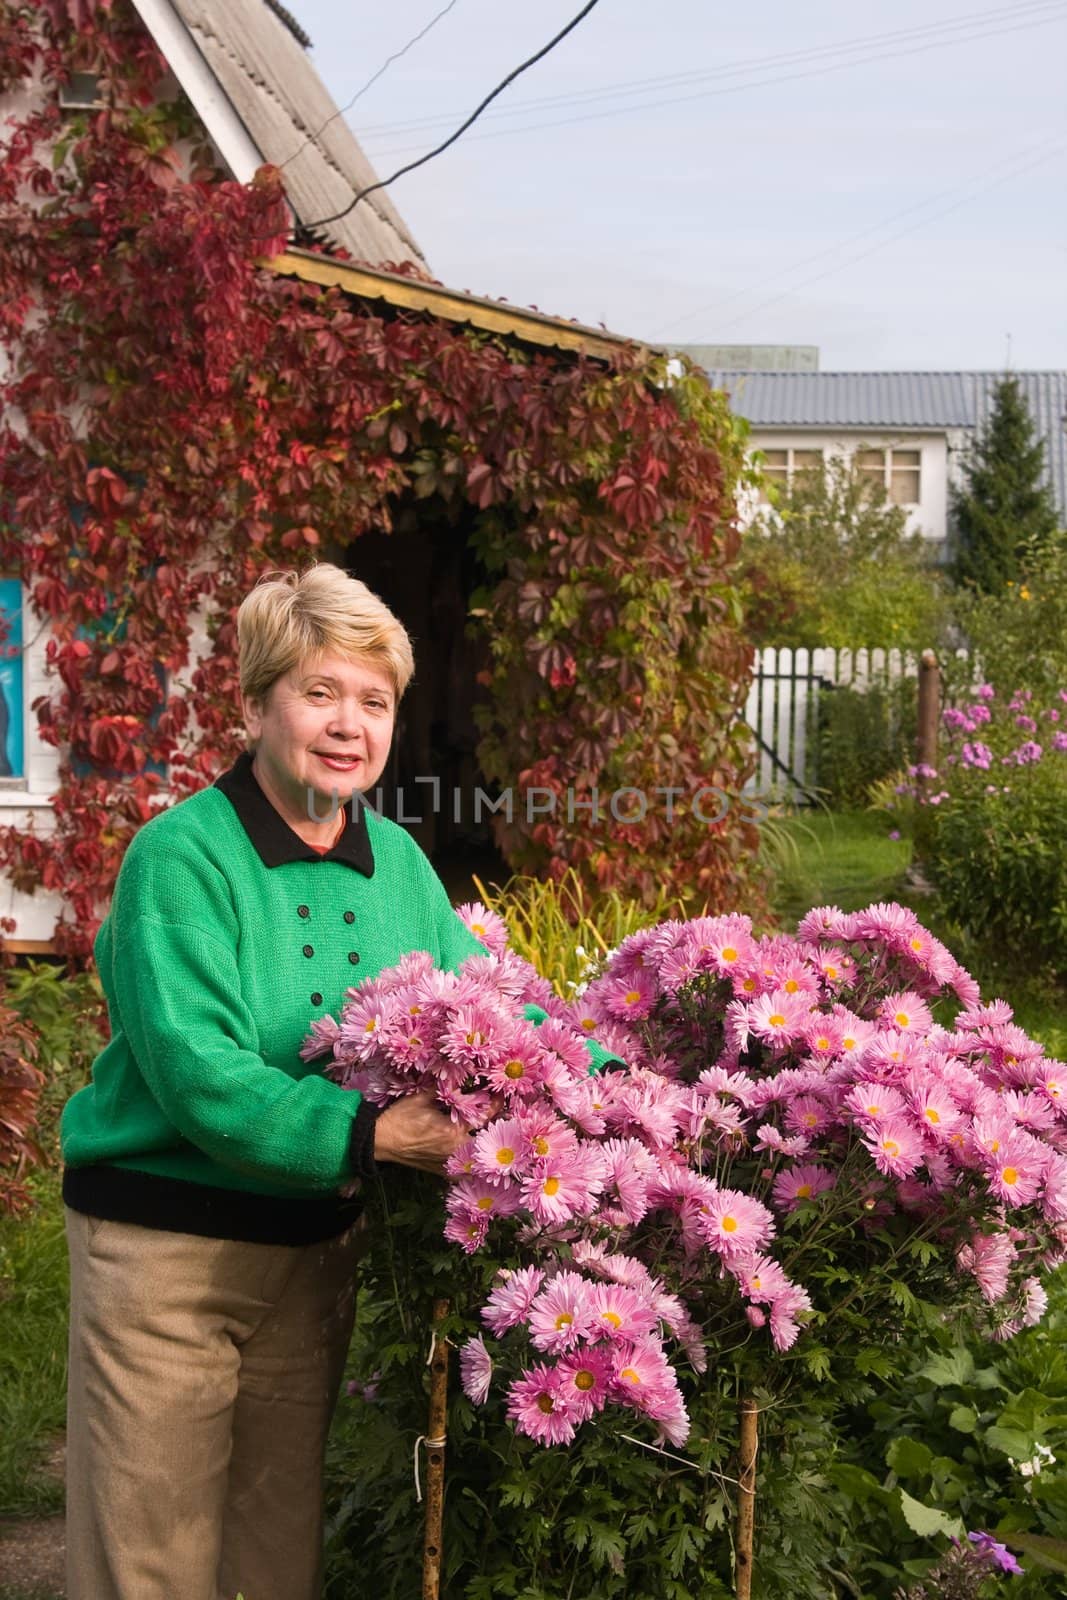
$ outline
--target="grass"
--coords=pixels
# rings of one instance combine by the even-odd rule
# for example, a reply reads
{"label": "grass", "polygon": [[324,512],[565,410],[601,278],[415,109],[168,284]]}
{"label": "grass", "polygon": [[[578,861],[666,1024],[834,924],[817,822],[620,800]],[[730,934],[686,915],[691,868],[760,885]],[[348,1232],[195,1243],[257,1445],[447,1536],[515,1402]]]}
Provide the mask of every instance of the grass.
{"label": "grass", "polygon": [[39,1206],[27,1219],[0,1218],[0,1515],[43,1515],[63,1509],[63,1485],[42,1470],[49,1444],[65,1427],[65,1409],[68,1275],[59,1174],[50,1171],[32,1180]]}

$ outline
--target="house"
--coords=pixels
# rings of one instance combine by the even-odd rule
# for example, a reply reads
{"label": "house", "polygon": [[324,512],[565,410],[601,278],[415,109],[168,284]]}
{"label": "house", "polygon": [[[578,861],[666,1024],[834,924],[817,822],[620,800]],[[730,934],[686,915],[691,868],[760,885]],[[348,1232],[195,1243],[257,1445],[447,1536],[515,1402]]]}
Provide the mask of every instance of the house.
{"label": "house", "polygon": [[[783,486],[797,473],[821,464],[828,454],[849,456],[885,490],[890,500],[906,509],[909,529],[929,542],[938,556],[944,557],[950,524],[950,487],[959,481],[962,465],[976,435],[988,416],[994,389],[1003,372],[857,372],[736,370],[708,368],[710,382],[730,394],[733,409],[749,423],[751,449],[762,452],[764,477]],[[1015,373],[1045,451],[1047,475],[1059,513],[1067,525],[1067,371],[1038,371]]]}
{"label": "house", "polygon": [[[159,89],[163,99],[183,89],[225,173],[246,183],[265,162],[283,169],[292,222],[293,247],[271,264],[276,272],[311,283],[334,286],[390,316],[414,315],[471,327],[566,359],[578,352],[607,359],[626,342],[601,331],[447,289],[431,280],[425,257],[387,193],[381,190],[325,228],[306,226],[341,210],[377,177],[315,71],[307,52],[310,41],[279,0],[132,0],[136,10],[167,62],[171,76]],[[0,573],[0,608],[8,625],[6,658],[0,651],[0,826],[47,836],[55,824],[51,805],[59,782],[60,752],[41,738],[32,704],[57,686],[47,664],[48,625],[31,608],[19,579]],[[0,874],[0,915],[15,925],[6,947],[19,953],[48,953],[61,897],[42,889],[27,894]],[[428,581],[412,558],[398,562],[390,541],[367,536],[359,558],[359,573],[389,601]],[[426,771],[434,705],[425,698],[412,706],[407,734],[414,771]],[[99,86],[91,72],[77,73],[59,98],[72,113],[97,107]],[[452,689],[448,660],[426,650],[423,668],[429,691]],[[0,94],[0,142],[6,114],[26,114],[26,92],[23,88],[6,102]],[[464,695],[451,694],[450,707],[469,721],[471,695],[467,684]],[[459,612],[451,637],[463,637],[465,595],[459,590]],[[198,643],[206,648],[206,635],[193,629],[193,666]]]}

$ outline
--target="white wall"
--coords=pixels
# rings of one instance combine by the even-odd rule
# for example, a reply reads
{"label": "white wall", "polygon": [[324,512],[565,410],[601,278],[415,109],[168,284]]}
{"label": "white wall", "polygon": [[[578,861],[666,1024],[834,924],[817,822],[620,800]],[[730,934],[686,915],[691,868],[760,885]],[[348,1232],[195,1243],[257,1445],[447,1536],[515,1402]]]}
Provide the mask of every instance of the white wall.
{"label": "white wall", "polygon": [[[767,450],[789,448],[807,450],[822,449],[824,453],[849,456],[861,448],[881,449],[896,446],[905,449],[921,451],[920,503],[907,509],[909,530],[933,542],[943,541],[947,536],[948,508],[948,451],[946,434],[901,432],[800,429],[771,429],[753,428],[750,435],[750,450]],[[742,520],[746,526],[758,508],[755,496],[748,496],[742,510]]]}

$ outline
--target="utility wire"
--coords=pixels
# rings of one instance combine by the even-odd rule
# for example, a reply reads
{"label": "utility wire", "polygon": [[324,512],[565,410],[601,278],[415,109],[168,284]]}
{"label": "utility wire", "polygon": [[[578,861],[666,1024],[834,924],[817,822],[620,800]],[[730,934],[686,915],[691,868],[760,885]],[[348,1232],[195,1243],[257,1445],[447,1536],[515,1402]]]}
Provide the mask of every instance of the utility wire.
{"label": "utility wire", "polygon": [[[698,317],[715,316],[726,307],[749,294],[791,277],[797,270],[832,256],[839,256],[841,252],[902,220],[959,194],[959,186],[954,184],[871,225],[845,239],[779,268],[767,276],[724,297],[697,306],[658,326],[649,336],[656,340],[670,338],[668,329],[689,323]],[[1046,149],[1047,141],[1042,140],[1016,151],[996,163],[997,167],[1012,165],[1027,156]],[[921,218],[916,226],[921,226],[932,218]]]}
{"label": "utility wire", "polygon": [[758,304],[723,325],[721,331],[726,331],[747,318],[762,312],[795,294],[799,291],[823,280],[867,258],[886,246],[959,209],[964,205],[1008,181],[1022,175],[1067,149],[1067,141],[1061,140],[1034,159],[982,185],[972,193],[964,195],[946,207],[873,245],[868,249],[802,281]]}
{"label": "utility wire", "polygon": [[384,62],[347,103],[328,118],[316,132],[308,136],[293,154],[279,165],[282,171],[311,144],[315,143],[332,123],[347,112],[383,75],[391,64],[404,56],[418,43],[458,4],[458,0],[449,0],[447,4],[431,18],[429,22],[399,50],[388,56]]}
{"label": "utility wire", "polygon": [[[700,83],[780,66],[790,66],[883,44],[889,45],[955,30],[992,24],[1007,19],[1019,20],[1034,12],[1063,11],[1062,0],[1024,0],[1024,4],[1002,5],[988,11],[970,12],[936,22],[787,52],[747,58],[712,68],[631,80],[577,93],[570,92],[512,103],[493,112],[488,120],[578,105],[670,87],[679,89]],[[360,126],[362,139],[411,133],[450,124],[459,113],[453,112],[405,120]]]}
{"label": "utility wire", "polygon": [[342,219],[370,194],[391,184],[404,175],[426,164],[454,144],[478,118],[490,103],[521,74],[549,54],[598,4],[600,0],[588,0],[584,6],[545,46],[514,69],[499,83],[455,132],[437,147],[415,161],[400,168],[387,179],[379,181],[359,191],[343,210],[326,218],[303,224],[309,231]]}
{"label": "utility wire", "polygon": [[[912,47],[895,49],[828,63],[812,68],[733,85],[598,111],[570,117],[525,124],[519,127],[491,128],[473,137],[476,141],[562,127],[667,107],[675,107],[697,101],[819,76],[875,61],[892,60],[923,53],[929,50],[954,46],[1066,20],[1063,10],[1055,14],[1017,23],[1005,22],[1004,26],[973,31],[956,38],[935,39]],[[373,153],[373,159],[379,160],[402,154],[415,146],[405,146]]]}

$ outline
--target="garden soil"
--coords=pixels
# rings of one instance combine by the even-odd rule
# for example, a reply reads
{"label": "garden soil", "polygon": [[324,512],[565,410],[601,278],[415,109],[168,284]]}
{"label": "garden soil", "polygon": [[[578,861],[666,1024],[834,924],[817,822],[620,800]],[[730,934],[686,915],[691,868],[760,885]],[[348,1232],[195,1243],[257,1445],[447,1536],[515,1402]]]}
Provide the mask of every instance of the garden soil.
{"label": "garden soil", "polygon": [[[27,1592],[43,1600],[64,1600],[65,1584],[65,1518],[61,1515],[36,1518],[0,1518],[0,1591]],[[50,1452],[45,1469],[48,1475],[64,1480],[65,1448],[61,1439]]]}

